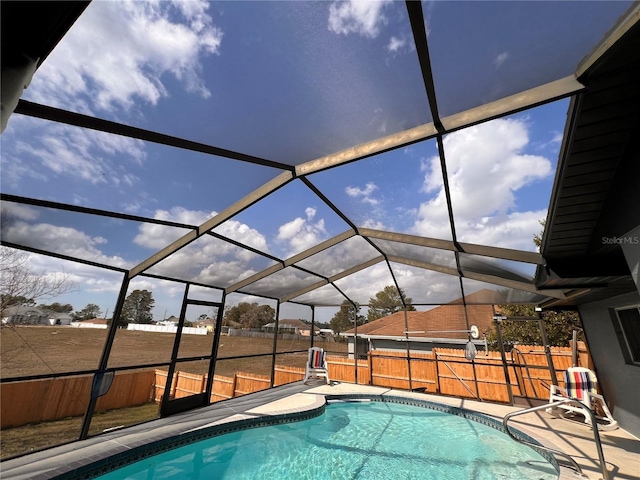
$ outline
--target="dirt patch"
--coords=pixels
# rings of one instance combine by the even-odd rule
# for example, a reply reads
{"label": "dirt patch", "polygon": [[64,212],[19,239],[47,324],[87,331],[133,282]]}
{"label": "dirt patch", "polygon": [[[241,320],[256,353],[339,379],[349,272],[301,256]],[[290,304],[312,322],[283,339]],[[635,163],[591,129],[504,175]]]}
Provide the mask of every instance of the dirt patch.
{"label": "dirt patch", "polygon": [[[80,434],[83,417],[73,417],[14,428],[4,429],[2,433],[2,442],[0,442],[0,458],[3,459],[20,454],[29,453],[43,448],[77,440]],[[126,408],[94,414],[89,434],[93,435],[101,433],[104,429],[122,425],[128,426],[157,418],[158,414],[158,406],[152,403],[141,406]]]}
{"label": "dirt patch", "polygon": [[[97,369],[107,335],[106,330],[42,326],[0,327],[0,377],[5,378],[33,375],[79,371]],[[175,334],[164,333],[117,330],[108,366],[117,367],[169,362],[174,344]],[[269,354],[273,351],[273,340],[265,338],[230,337],[222,336],[219,347],[216,374],[231,375],[237,371],[267,375],[271,369],[271,356],[224,360],[228,357]],[[190,358],[211,355],[213,335],[183,335],[179,349],[179,358]],[[277,352],[305,351],[310,347],[310,341],[294,340],[278,340]],[[292,354],[279,354],[276,362],[280,365],[303,366],[306,359],[306,353]],[[201,375],[206,372],[208,361],[179,363],[178,369]],[[345,354],[348,346],[343,343],[327,343],[325,348],[330,352]]]}

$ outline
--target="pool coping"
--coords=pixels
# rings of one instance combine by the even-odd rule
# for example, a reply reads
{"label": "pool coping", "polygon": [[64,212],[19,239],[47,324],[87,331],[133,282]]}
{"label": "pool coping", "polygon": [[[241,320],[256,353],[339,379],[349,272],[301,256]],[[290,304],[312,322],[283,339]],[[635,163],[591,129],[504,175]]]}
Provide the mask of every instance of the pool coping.
{"label": "pool coping", "polygon": [[237,414],[221,422],[217,422],[188,430],[175,436],[159,439],[133,449],[127,450],[81,467],[53,478],[53,480],[89,480],[152,456],[203,440],[234,432],[267,426],[296,422],[314,418],[323,414],[327,403],[318,396],[317,401],[308,408],[282,413],[258,415]]}
{"label": "pool coping", "polygon": [[[2,462],[2,477],[9,479],[57,480],[80,479],[91,479],[156,454],[204,439],[240,430],[276,424],[295,422],[315,417],[323,413],[328,401],[368,399],[415,405],[461,416],[504,432],[502,421],[489,414],[424,398],[424,395],[381,387],[361,388],[361,393],[336,391],[330,387],[325,388],[301,385],[293,385],[282,395],[272,401],[265,400],[260,402],[254,393],[237,399],[254,397],[253,403],[248,403],[251,408],[228,408],[234,413],[214,421],[207,418],[207,413],[225,406],[226,402],[220,402],[200,410],[156,420],[140,425],[96,436],[84,441],[76,442]],[[522,439],[544,447],[561,450],[547,440],[527,431],[525,427],[519,425],[509,429]],[[574,471],[561,466],[552,454],[534,448],[558,471],[559,479],[576,478]]]}

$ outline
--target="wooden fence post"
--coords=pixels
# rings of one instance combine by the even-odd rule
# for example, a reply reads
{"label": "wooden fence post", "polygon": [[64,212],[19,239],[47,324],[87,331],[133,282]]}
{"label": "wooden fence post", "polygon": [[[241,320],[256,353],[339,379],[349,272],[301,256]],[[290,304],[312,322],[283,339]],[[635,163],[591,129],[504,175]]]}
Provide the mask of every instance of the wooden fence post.
{"label": "wooden fence post", "polygon": [[[172,382],[170,394],[170,398],[176,398],[177,387],[179,379],[180,373],[179,371],[174,373],[176,374],[172,380]],[[169,381],[169,379],[166,380]]]}
{"label": "wooden fence post", "polygon": [[439,365],[437,351],[434,347],[432,351],[435,363],[436,379],[436,393],[440,393],[441,391],[440,380],[439,369]]}
{"label": "wooden fence post", "polygon": [[234,373],[232,387],[232,397],[230,398],[234,398],[236,393],[237,379],[237,375],[238,374]]}

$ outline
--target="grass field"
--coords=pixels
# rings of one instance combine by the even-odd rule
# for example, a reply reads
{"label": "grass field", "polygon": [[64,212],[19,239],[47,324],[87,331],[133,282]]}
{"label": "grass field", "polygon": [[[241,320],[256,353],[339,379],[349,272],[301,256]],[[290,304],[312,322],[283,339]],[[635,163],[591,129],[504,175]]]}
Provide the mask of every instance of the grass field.
{"label": "grass field", "polygon": [[[37,424],[3,430],[0,439],[0,460],[20,454],[32,452],[43,448],[77,440],[79,436],[83,417],[73,417],[58,420],[42,422]],[[140,406],[120,409],[101,413],[97,413],[93,415],[89,435],[95,435],[102,432],[106,428],[111,428],[115,425],[130,425],[158,418],[158,405],[152,403]]]}
{"label": "grass field", "polygon": [[[0,327],[0,378],[6,378],[97,369],[107,334],[106,330],[43,326]],[[164,333],[118,330],[114,342],[108,367],[118,367],[166,362],[170,361],[175,335]],[[223,358],[261,354],[271,354],[274,340],[266,338],[228,337],[222,336],[220,343],[216,373],[222,375],[231,375],[237,371],[269,375],[271,366],[271,357],[259,357],[229,360]],[[213,335],[183,335],[178,357],[183,358],[210,355]],[[292,340],[278,340],[277,352],[301,350],[306,351],[310,345],[310,341]],[[281,365],[303,366],[306,359],[306,353],[278,355],[277,363]],[[205,373],[207,362],[188,362],[179,364],[178,369],[199,374]],[[346,343],[321,343],[327,351],[343,355],[347,350]]]}

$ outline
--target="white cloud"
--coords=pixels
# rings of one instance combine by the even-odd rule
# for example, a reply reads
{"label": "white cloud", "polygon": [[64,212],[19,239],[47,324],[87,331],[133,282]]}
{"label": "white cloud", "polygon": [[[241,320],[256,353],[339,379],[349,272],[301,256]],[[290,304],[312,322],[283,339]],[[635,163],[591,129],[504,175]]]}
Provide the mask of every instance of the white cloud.
{"label": "white cloud", "polygon": [[307,215],[307,220],[310,221],[312,220],[315,215],[317,211],[315,208],[311,207],[307,207],[305,210],[305,214]]}
{"label": "white cloud", "polygon": [[216,285],[231,285],[258,272],[251,269],[247,269],[247,265],[243,262],[235,260],[223,261],[213,263],[202,270],[195,280],[205,284],[210,283]]}
{"label": "white cloud", "polygon": [[387,229],[384,223],[380,221],[372,219],[367,219],[362,223],[362,227],[372,229],[381,230],[385,230]]}
{"label": "white cloud", "polygon": [[72,273],[70,278],[74,283],[83,285],[88,292],[94,292],[98,293],[103,292],[109,292],[116,293],[120,290],[122,281],[121,277],[114,276],[111,280],[102,274],[98,276],[93,276],[95,273],[88,275],[81,275],[76,273]]}
{"label": "white cloud", "polygon": [[320,274],[329,277],[379,256],[379,252],[360,237],[353,237],[330,248],[301,261],[299,265],[306,269]]}
{"label": "white cloud", "polygon": [[507,60],[509,56],[508,52],[502,52],[495,57],[494,63],[497,69],[499,69],[503,63]]}
{"label": "white cloud", "polygon": [[[144,224],[139,227],[139,232],[133,240],[137,244],[152,249],[161,249],[185,235],[189,231],[180,228],[154,224]],[[215,232],[227,237],[238,241],[264,252],[268,252],[266,239],[261,233],[240,222],[233,220],[229,220],[214,229]],[[175,222],[193,226],[198,226],[217,215],[216,211],[206,212],[189,210],[178,206],[167,210],[156,210],[153,216],[155,219]],[[256,256],[251,252],[235,247],[229,243],[225,243],[226,247],[218,255],[228,254],[231,250],[238,251],[238,257],[248,260]],[[202,237],[199,242],[215,241],[210,237]]]}
{"label": "white cloud", "polygon": [[45,169],[40,172],[52,172],[58,176],[76,177],[94,185],[102,183],[110,184],[116,187],[123,185],[131,186],[137,183],[139,179],[127,170],[130,164],[141,165],[146,157],[143,141],[92,130],[83,129],[61,124],[49,125],[46,130],[40,129],[36,124],[26,123],[22,139],[16,141],[14,150],[9,152],[9,157],[3,161],[3,167],[8,166],[12,172],[14,181],[32,174],[23,169],[17,171],[12,166],[15,162],[10,159],[14,155],[24,163],[25,156],[36,161]]}
{"label": "white cloud", "polygon": [[134,238],[134,243],[141,246],[154,250],[159,250],[167,246],[180,238],[186,234],[188,230],[180,228],[154,224],[144,224],[139,227],[139,232]]}
{"label": "white cloud", "polygon": [[539,150],[543,150],[547,149],[547,154],[551,155],[555,153],[557,156],[558,149],[559,149],[563,139],[563,133],[554,130],[549,132],[551,136],[550,140],[544,141],[539,141],[535,143],[535,147]]}
{"label": "white cloud", "polygon": [[[237,240],[262,252],[268,253],[269,250],[265,236],[257,230],[252,228],[245,224],[234,220],[228,220],[215,229],[216,232],[229,238]],[[242,250],[244,252],[252,257],[254,255],[248,251]]]}
{"label": "white cloud", "polygon": [[376,293],[384,289],[385,286],[393,284],[393,279],[385,262],[382,262],[337,281],[335,283],[348,297],[364,306],[367,304],[370,298],[374,297]]}
{"label": "white cloud", "polygon": [[305,211],[307,217],[306,219],[299,217],[280,226],[278,230],[277,240],[288,244],[288,249],[287,256],[293,255],[309,248],[326,238],[327,234],[324,223],[324,219],[321,219],[314,223],[312,221],[316,213],[316,208],[308,207]]}
{"label": "white cloud", "polygon": [[[258,257],[255,253],[208,235],[204,235],[171,255],[152,268],[150,272],[224,287],[232,284],[256,272],[252,261]],[[184,229],[153,224],[144,224],[139,227],[139,231],[134,240],[136,244],[155,250],[162,249],[188,232]],[[266,238],[256,230],[238,221],[229,220],[216,228],[215,232],[253,247],[261,251],[267,252]],[[215,216],[218,212],[193,211],[178,206],[168,210],[157,210],[154,214],[154,218],[196,226]]]}
{"label": "white cloud", "polygon": [[20,221],[3,230],[3,238],[16,244],[28,246],[77,258],[117,267],[126,268],[131,264],[121,257],[104,255],[97,246],[107,242],[103,237],[92,237],[74,228],[58,226],[45,223],[31,224]]}
{"label": "white cloud", "polygon": [[378,205],[380,201],[372,197],[372,193],[377,190],[378,187],[372,182],[368,182],[364,188],[350,186],[346,187],[345,192],[351,197],[356,198],[360,198],[362,201],[371,205]]}
{"label": "white cloud", "polygon": [[553,136],[551,140],[550,139],[550,143],[555,144],[559,144],[562,142],[563,138],[563,134],[564,133],[555,131],[554,133],[553,131]]}
{"label": "white cloud", "polygon": [[278,240],[290,240],[296,236],[302,229],[306,223],[306,220],[298,216],[297,218],[285,224],[280,226],[278,232]]}
{"label": "white cloud", "polygon": [[481,218],[474,222],[470,221],[462,225],[458,224],[457,229],[460,230],[458,237],[465,242],[503,247],[530,251],[534,250],[533,236],[540,233],[541,227],[538,220],[546,218],[547,213],[546,209],[532,211],[518,212]]}
{"label": "white cloud", "polygon": [[[3,202],[0,206],[2,213],[2,220],[7,221],[11,223],[17,219],[24,220],[36,220],[39,216],[38,210],[27,205],[8,202]],[[10,225],[3,225],[3,227],[7,227]]]}
{"label": "white cloud", "polygon": [[[539,232],[538,220],[545,217],[545,210],[517,212],[516,192],[535,181],[548,177],[552,172],[551,163],[547,158],[527,154],[523,152],[529,141],[526,124],[518,120],[499,119],[450,134],[443,140],[453,209],[456,220],[456,232],[459,240],[469,242],[533,250],[532,235]],[[435,156],[423,163],[425,173],[424,192],[436,192],[430,201],[421,204],[413,230],[417,234],[432,237],[450,238],[447,209],[440,168],[439,158]]]}
{"label": "white cloud", "polygon": [[163,81],[163,76],[171,75],[181,82],[186,90],[206,98],[211,94],[200,77],[202,55],[219,53],[223,33],[213,25],[212,20],[206,13],[207,3],[202,1],[174,2],[146,2],[129,0],[117,2],[99,1],[91,3],[84,13],[34,76],[33,83],[27,91],[27,96],[35,101],[62,106],[90,114],[96,109],[112,112],[118,108],[131,109],[137,101],[154,105],[169,93]]}
{"label": "white cloud", "polygon": [[246,260],[238,258],[239,248],[212,238],[204,237],[183,248],[150,269],[150,273],[165,275],[177,278],[190,280],[220,287],[225,287],[237,282],[242,278],[252,275],[255,271]]}
{"label": "white cloud", "polygon": [[386,5],[392,3],[391,0],[346,0],[344,1],[334,1],[329,7],[329,30],[335,33],[347,35],[351,33],[356,33],[365,37],[374,38],[378,36],[381,26],[385,24],[387,20],[382,11]]}
{"label": "white cloud", "polygon": [[398,51],[402,48],[406,46],[407,42],[406,38],[398,38],[394,36],[393,35],[390,39],[389,43],[387,46],[387,50],[390,52],[394,53]]}

